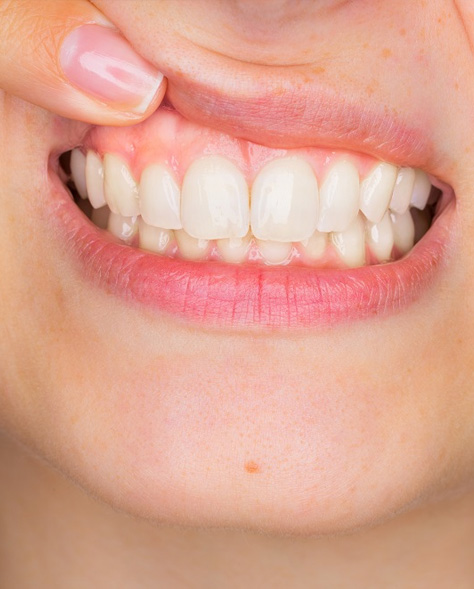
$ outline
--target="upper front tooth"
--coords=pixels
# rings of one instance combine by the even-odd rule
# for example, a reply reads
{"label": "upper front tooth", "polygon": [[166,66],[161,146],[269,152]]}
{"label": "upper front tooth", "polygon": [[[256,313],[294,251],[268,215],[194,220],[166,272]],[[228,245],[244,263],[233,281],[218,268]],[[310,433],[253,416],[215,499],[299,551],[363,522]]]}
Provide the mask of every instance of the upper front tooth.
{"label": "upper front tooth", "polygon": [[359,177],[357,168],[349,160],[341,160],[334,164],[321,187],[320,196],[320,205],[319,220],[317,229],[322,232],[344,232],[356,217],[359,209]]}
{"label": "upper front tooth", "polygon": [[400,214],[404,214],[407,210],[410,204],[410,198],[411,200],[415,179],[415,170],[412,168],[401,168],[398,175],[390,204],[391,211]]}
{"label": "upper front tooth", "polygon": [[368,220],[374,223],[378,223],[382,218],[388,208],[397,177],[397,168],[391,164],[385,163],[379,163],[363,181],[360,188],[360,208]]}
{"label": "upper front tooth", "polygon": [[304,159],[297,157],[289,157],[271,161],[262,168],[253,183],[251,195],[251,222],[252,232],[258,239],[285,242],[301,241],[309,238],[316,229],[319,205],[318,187],[316,178],[312,168]]}
{"label": "upper front tooth", "polygon": [[427,174],[421,170],[417,169],[415,172],[415,179],[413,188],[413,192],[411,198],[411,205],[421,210],[422,210],[426,207],[431,191],[432,186],[429,178]]}
{"label": "upper front tooth", "polygon": [[117,210],[120,215],[130,217],[135,216],[139,214],[138,198],[138,187],[126,163],[118,156],[114,154],[108,153],[104,155],[104,187],[105,197],[112,211]]}
{"label": "upper front tooth", "polygon": [[[86,161],[86,181],[88,197],[93,208],[100,208],[106,204],[104,193],[104,171],[101,159],[95,152],[90,150],[87,154]],[[112,212],[118,212],[116,209]]]}
{"label": "upper front tooth", "polygon": [[150,225],[167,229],[181,229],[182,225],[180,217],[180,189],[169,170],[165,167],[159,164],[154,164],[147,167],[143,172],[141,176],[139,191],[139,203],[142,218]]}
{"label": "upper front tooth", "polygon": [[79,194],[83,199],[87,199],[86,172],[86,157],[80,149],[76,148],[71,151],[70,166],[72,179]]}
{"label": "upper front tooth", "polygon": [[187,171],[183,181],[182,190],[181,219],[184,230],[191,236],[200,239],[219,239],[235,237],[243,237],[247,234],[249,227],[249,197],[247,183],[242,173],[232,162],[220,156],[205,156],[193,162]]}

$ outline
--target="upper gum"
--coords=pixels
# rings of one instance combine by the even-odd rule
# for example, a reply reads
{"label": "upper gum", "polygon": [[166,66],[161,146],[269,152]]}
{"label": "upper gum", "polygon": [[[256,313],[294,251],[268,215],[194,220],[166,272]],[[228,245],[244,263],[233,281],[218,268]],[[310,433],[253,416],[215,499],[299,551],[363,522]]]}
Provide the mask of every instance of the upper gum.
{"label": "upper gum", "polygon": [[293,155],[302,157],[309,162],[319,180],[323,179],[327,171],[335,161],[343,158],[348,159],[355,164],[362,179],[380,160],[365,154],[349,151],[312,147],[288,149],[275,149],[240,139],[210,128],[200,126],[183,118],[178,112],[162,107],[148,119],[140,124],[129,127],[94,127],[84,141],[84,148],[94,150],[102,157],[107,153],[113,153],[121,157],[127,164],[134,177],[139,180],[142,172],[149,164],[162,163],[173,171],[178,182],[182,183],[184,175],[193,161],[205,155],[220,155],[228,158],[241,170],[248,183],[252,184],[256,176],[265,164],[277,158]]}

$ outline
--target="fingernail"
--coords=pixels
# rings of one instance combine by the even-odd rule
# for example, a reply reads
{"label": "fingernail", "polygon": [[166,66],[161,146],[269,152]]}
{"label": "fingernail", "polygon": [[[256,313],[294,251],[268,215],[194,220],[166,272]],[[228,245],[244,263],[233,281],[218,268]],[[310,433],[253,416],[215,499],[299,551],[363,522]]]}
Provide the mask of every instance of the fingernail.
{"label": "fingernail", "polygon": [[122,109],[141,114],[146,111],[163,81],[163,75],[153,66],[136,53],[122,35],[114,29],[94,24],[87,24],[74,29],[65,39],[60,50],[60,62],[63,72],[73,85],[95,97]]}

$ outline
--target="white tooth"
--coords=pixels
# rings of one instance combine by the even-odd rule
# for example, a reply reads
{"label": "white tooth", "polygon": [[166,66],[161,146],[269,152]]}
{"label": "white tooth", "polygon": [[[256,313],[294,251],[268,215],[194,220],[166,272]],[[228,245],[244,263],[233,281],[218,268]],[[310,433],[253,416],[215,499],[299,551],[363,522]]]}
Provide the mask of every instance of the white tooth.
{"label": "white tooth", "polygon": [[331,240],[340,257],[348,267],[356,267],[365,265],[366,259],[365,228],[365,224],[361,215],[358,215],[348,228],[343,232],[335,232],[331,234]]}
{"label": "white tooth", "polygon": [[220,156],[205,156],[193,162],[187,171],[182,184],[181,207],[181,220],[185,231],[191,236],[199,239],[219,239],[235,237],[243,237],[247,234],[249,227],[249,197],[247,183],[242,173],[232,162]]}
{"label": "white tooth", "polygon": [[142,172],[139,189],[139,202],[141,214],[144,220],[150,225],[157,227],[169,229],[182,229],[180,217],[180,189],[174,178],[168,169],[162,165],[158,164],[152,164]]}
{"label": "white tooth", "polygon": [[87,199],[86,169],[86,157],[80,149],[74,148],[71,153],[70,162],[71,176],[77,190],[81,198]]}
{"label": "white tooth", "polygon": [[107,205],[97,209],[93,209],[91,215],[91,221],[98,227],[102,229],[107,229],[110,210]]}
{"label": "white tooth", "polygon": [[427,174],[421,170],[417,169],[415,172],[415,180],[413,188],[413,192],[411,198],[411,205],[418,209],[423,210],[426,206],[431,192],[432,186],[429,178]]}
{"label": "white tooth", "polygon": [[391,164],[385,163],[379,163],[361,183],[360,192],[360,209],[369,221],[376,223],[381,220],[388,208],[397,177],[397,168]]}
{"label": "white tooth", "polygon": [[302,242],[302,246],[305,252],[308,256],[314,260],[318,259],[322,257],[326,250],[327,245],[328,241],[328,234],[315,231],[310,238]]}
{"label": "white tooth", "polygon": [[394,243],[394,236],[393,229],[389,213],[386,213],[380,222],[376,224],[367,223],[367,242],[373,255],[381,262],[390,260]]}
{"label": "white tooth", "polygon": [[139,220],[139,248],[158,253],[163,253],[166,251],[173,239],[173,231],[149,225],[141,218]]}
{"label": "white tooth", "polygon": [[242,238],[234,238],[218,240],[217,245],[219,251],[224,261],[232,263],[240,263],[246,260],[251,242],[250,233],[248,235]]}
{"label": "white tooth", "polygon": [[415,170],[412,168],[401,168],[398,173],[398,174],[390,203],[390,210],[396,213],[401,214],[405,213],[409,207],[415,180]]}
{"label": "white tooth", "polygon": [[393,228],[394,242],[395,247],[398,249],[400,254],[403,255],[413,248],[415,236],[415,225],[410,211],[406,211],[404,214],[400,215],[393,213],[390,214]]}
{"label": "white tooth", "polygon": [[319,200],[317,180],[310,164],[301,158],[295,156],[274,160],[265,165],[254,180],[251,192],[251,222],[252,232],[258,239],[288,242],[301,241],[309,238],[315,230],[318,216]]}
{"label": "white tooth", "polygon": [[339,160],[331,169],[325,179],[321,187],[320,194],[320,205],[319,220],[317,228],[320,232],[345,231],[356,217],[359,209],[359,177],[357,168],[350,161],[344,160]]}
{"label": "white tooth", "polygon": [[181,256],[185,259],[192,260],[200,260],[205,258],[209,251],[209,240],[205,239],[195,238],[191,236],[183,230],[175,230],[175,236]]}
{"label": "white tooth", "polygon": [[104,193],[104,172],[102,162],[99,156],[94,152],[90,150],[87,154],[86,161],[86,181],[88,197],[93,208],[100,208],[106,204]]}
{"label": "white tooth", "polygon": [[287,262],[292,251],[292,243],[288,242],[263,241],[257,240],[258,247],[261,254],[267,263],[271,265],[280,264]]}
{"label": "white tooth", "polygon": [[139,215],[138,196],[138,187],[126,163],[117,155],[107,152],[104,156],[104,191],[106,200],[113,203],[118,213],[124,216],[130,217]]}
{"label": "white tooth", "polygon": [[122,241],[129,242],[133,239],[138,229],[138,218],[135,216],[131,217],[127,217],[111,212],[109,217],[107,230]]}

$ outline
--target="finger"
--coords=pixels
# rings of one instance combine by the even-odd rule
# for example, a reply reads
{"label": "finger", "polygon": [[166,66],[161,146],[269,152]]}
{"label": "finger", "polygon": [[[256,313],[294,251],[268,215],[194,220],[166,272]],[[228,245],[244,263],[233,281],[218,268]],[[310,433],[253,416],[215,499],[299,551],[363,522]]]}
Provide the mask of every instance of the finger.
{"label": "finger", "polygon": [[91,123],[115,125],[131,124],[145,118],[155,110],[164,96],[166,81],[156,68],[137,54],[128,42],[100,12],[86,0],[0,0],[0,89],[66,117]]}

